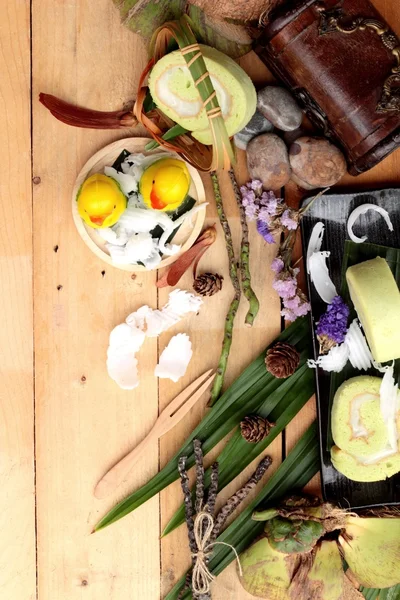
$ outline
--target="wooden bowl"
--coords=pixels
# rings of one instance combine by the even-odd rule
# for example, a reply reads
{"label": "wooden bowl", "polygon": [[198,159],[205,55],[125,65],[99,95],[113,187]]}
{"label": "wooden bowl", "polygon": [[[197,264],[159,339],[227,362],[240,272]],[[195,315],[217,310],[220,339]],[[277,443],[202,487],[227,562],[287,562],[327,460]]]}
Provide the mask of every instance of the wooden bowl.
{"label": "wooden bowl", "polygon": [[[145,152],[145,146],[150,140],[146,138],[124,138],[108,145],[92,156],[83,167],[76,179],[72,195],[72,215],[79,235],[92,252],[102,260],[110,265],[119,269],[131,272],[148,271],[146,267],[138,265],[120,265],[113,262],[106,247],[106,241],[98,234],[96,229],[90,227],[83,221],[78,212],[76,198],[82,184],[91,174],[103,172],[104,167],[112,165],[124,149],[132,153],[142,153],[146,155],[158,154],[164,150],[160,149],[150,152]],[[188,250],[195,242],[201,231],[204,224],[206,209],[199,211],[193,218],[194,224],[183,223],[174,238],[174,243],[181,244],[182,248],[178,254],[162,259],[154,270],[170,265],[184,252]],[[192,180],[189,194],[196,200],[196,204],[205,203],[205,190],[200,176],[197,170],[186,162]]]}

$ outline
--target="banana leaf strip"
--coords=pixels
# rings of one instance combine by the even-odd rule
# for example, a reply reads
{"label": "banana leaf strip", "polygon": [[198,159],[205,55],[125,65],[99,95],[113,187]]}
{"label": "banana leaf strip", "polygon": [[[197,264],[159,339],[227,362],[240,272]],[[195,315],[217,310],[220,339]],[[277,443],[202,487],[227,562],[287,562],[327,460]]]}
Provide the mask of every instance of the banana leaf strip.
{"label": "banana leaf strip", "polygon": [[[259,536],[263,530],[265,523],[253,521],[251,517],[253,511],[263,509],[274,504],[286,495],[296,490],[301,490],[318,471],[320,466],[318,436],[316,423],[314,422],[302,437],[277,470],[271,477],[255,499],[231,524],[217,539],[217,542],[223,542],[233,546],[239,554],[247,548],[255,538]],[[219,574],[235,559],[235,555],[231,549],[223,545],[216,545],[213,556],[209,564],[210,571],[215,576]],[[177,583],[164,600],[177,600],[186,580],[186,574]],[[192,593],[188,590],[180,597],[184,600],[192,598]]]}
{"label": "banana leaf strip", "polygon": [[382,589],[378,589],[366,588],[362,587],[360,590],[364,596],[366,600],[400,600],[400,584],[397,585],[390,588]]}
{"label": "banana leaf strip", "polygon": [[[178,124],[173,125],[166,133],[161,136],[164,141],[169,141],[175,138],[188,132],[189,131]],[[150,151],[155,149],[160,146],[157,141],[153,140],[146,144],[145,149],[146,151]]]}
{"label": "banana leaf strip", "polygon": [[[115,507],[96,525],[95,531],[102,529],[124,517],[165,488],[178,478],[177,466],[179,457],[184,454],[188,457],[187,464],[188,469],[194,465],[194,455],[191,441],[195,438],[199,439],[202,443],[204,455],[206,454],[239,424],[243,417],[258,410],[262,405],[274,392],[278,394],[278,398],[282,397],[279,391],[283,385],[288,386],[287,382],[273,377],[265,368],[265,351],[254,362],[249,365],[239,377],[210,410],[169,463],[146,484],[134,492]],[[309,320],[305,317],[297,320],[278,337],[278,341],[285,341],[299,348],[302,352],[302,363],[309,355],[307,349],[311,338]],[[271,412],[277,400],[271,399]],[[245,449],[245,455],[249,452],[248,444]],[[299,406],[303,404],[302,397],[299,402]],[[240,456],[235,456],[236,460],[240,460]]]}
{"label": "banana leaf strip", "polygon": [[[256,413],[267,418],[275,424],[268,436],[260,442],[255,444],[249,444],[243,438],[239,430],[235,432],[222,451],[218,458],[219,470],[219,490],[227,485],[237,476],[256,458],[264,451],[289,423],[314,393],[314,375],[304,362],[294,375],[288,379],[257,408]],[[185,521],[183,504],[172,518],[163,531],[163,536],[168,534]],[[205,484],[208,488],[210,481],[210,469],[206,473]],[[304,350],[301,357],[302,361],[306,360],[307,354]]]}

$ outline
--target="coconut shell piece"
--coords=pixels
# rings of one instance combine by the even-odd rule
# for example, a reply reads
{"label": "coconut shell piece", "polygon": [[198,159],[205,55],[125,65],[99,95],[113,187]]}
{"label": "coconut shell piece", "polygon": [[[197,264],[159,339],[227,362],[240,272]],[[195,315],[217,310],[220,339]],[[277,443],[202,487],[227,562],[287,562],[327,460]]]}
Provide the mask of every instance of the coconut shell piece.
{"label": "coconut shell piece", "polygon": [[293,576],[299,565],[299,559],[297,555],[292,555],[286,556],[282,553],[272,548],[267,538],[262,537],[240,555],[240,559],[242,571],[242,576],[240,580],[243,587],[247,592],[259,598],[264,598],[270,600],[289,600],[288,592]]}
{"label": "coconut shell piece", "polygon": [[295,575],[290,587],[289,594],[291,599],[304,600],[353,600],[364,597],[358,591],[353,588],[343,571],[342,561],[338,547],[335,541],[322,541],[311,556],[311,566],[309,561],[304,561]]}
{"label": "coconut shell piece", "polygon": [[347,520],[345,531],[338,539],[345,559],[358,582],[365,587],[374,588],[385,588],[393,586],[400,582],[400,518],[363,518],[350,516]]}
{"label": "coconut shell piece", "polygon": [[243,0],[222,0],[216,4],[213,0],[190,0],[189,3],[199,7],[207,14],[212,15],[213,19],[218,18],[245,22],[254,21],[258,21],[263,14],[268,12],[275,8],[278,4],[282,3],[282,0],[247,0],[244,3]]}
{"label": "coconut shell piece", "polygon": [[296,370],[300,361],[300,356],[295,347],[285,342],[278,342],[267,351],[266,360],[266,368],[272,375],[278,378],[286,378],[292,375]]}

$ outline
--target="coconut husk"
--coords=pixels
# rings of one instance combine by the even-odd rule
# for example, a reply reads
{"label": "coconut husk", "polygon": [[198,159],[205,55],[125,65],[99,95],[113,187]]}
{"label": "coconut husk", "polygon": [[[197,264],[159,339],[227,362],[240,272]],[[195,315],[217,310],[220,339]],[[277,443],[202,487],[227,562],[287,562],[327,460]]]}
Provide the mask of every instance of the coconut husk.
{"label": "coconut husk", "polygon": [[232,20],[238,22],[247,22],[258,21],[260,17],[263,13],[267,13],[272,10],[278,5],[283,3],[283,0],[248,0],[244,2],[243,0],[221,0],[217,3],[212,0],[189,0],[189,3],[197,6],[209,14],[216,18]]}

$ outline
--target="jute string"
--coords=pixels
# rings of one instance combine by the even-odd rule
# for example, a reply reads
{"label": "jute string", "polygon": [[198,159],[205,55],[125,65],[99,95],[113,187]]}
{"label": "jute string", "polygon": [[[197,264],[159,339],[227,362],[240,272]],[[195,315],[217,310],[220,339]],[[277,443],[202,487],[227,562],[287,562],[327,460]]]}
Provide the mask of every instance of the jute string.
{"label": "jute string", "polygon": [[198,551],[192,554],[194,561],[192,580],[192,590],[195,595],[200,595],[210,593],[210,585],[214,578],[207,565],[208,560],[211,556],[214,545],[225,545],[232,549],[236,557],[238,563],[240,575],[242,576],[242,570],[240,560],[236,549],[230,544],[223,542],[210,542],[215,524],[213,516],[206,511],[202,510],[196,515],[194,523],[194,533],[196,544]]}

